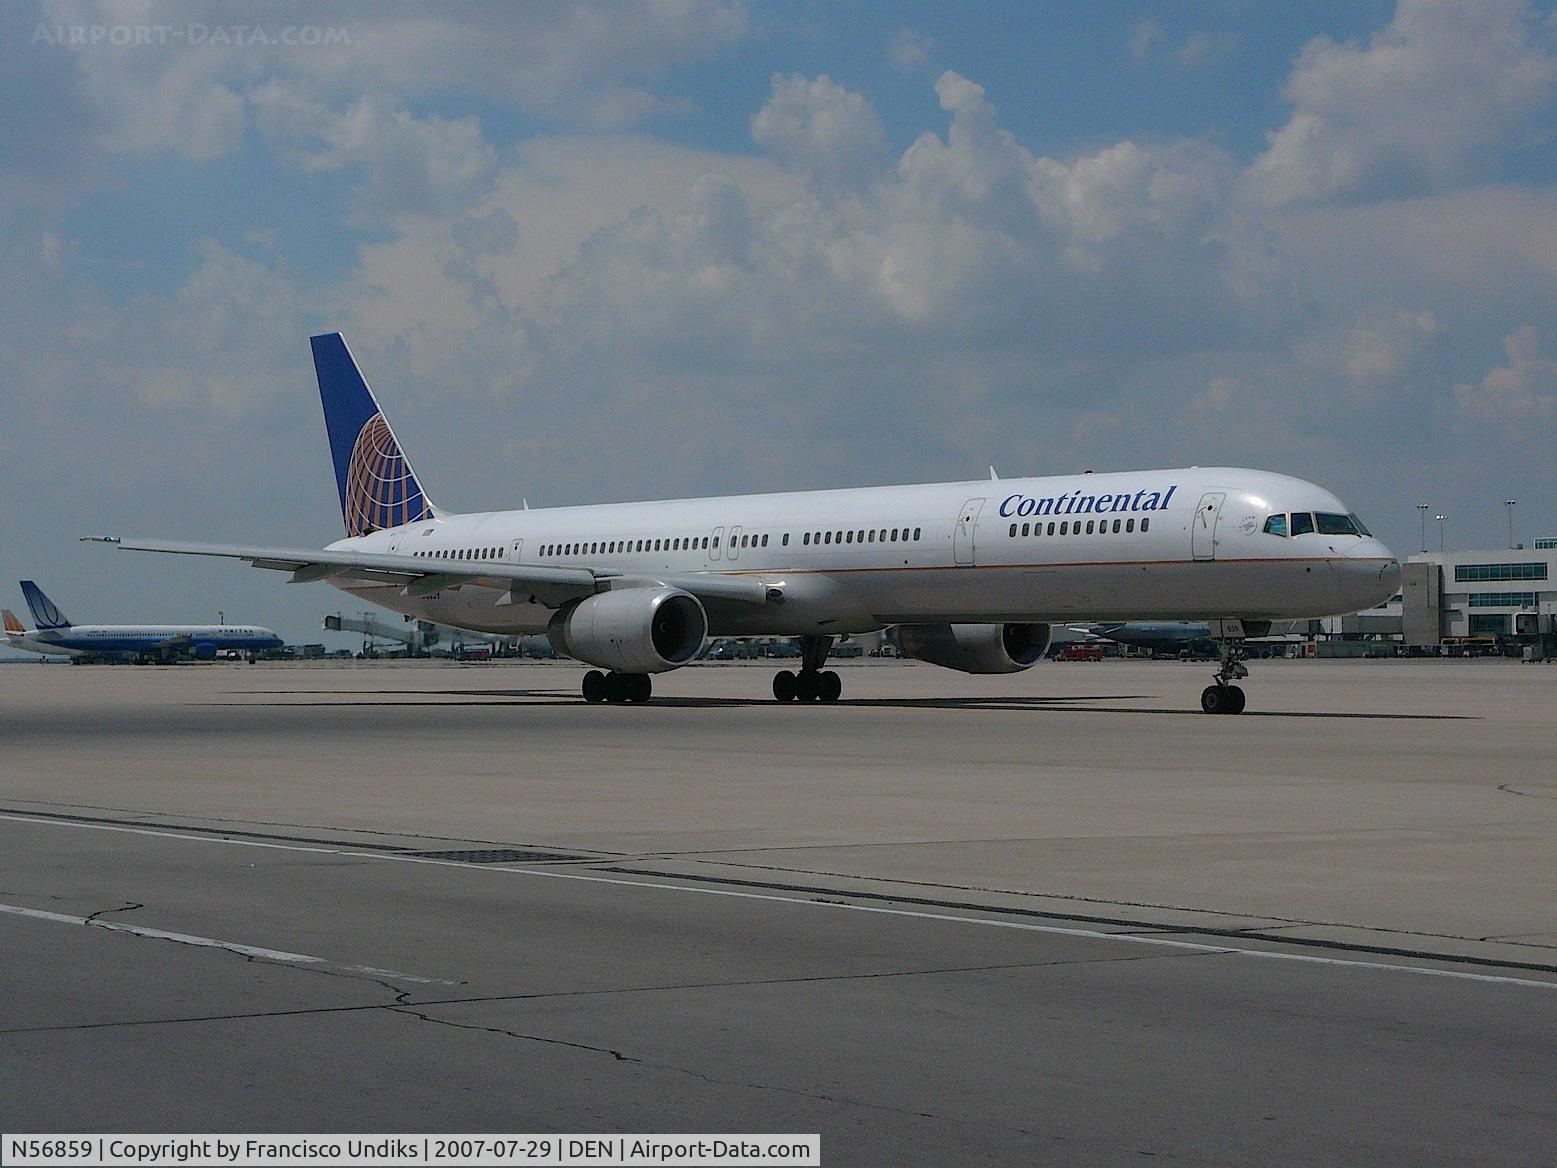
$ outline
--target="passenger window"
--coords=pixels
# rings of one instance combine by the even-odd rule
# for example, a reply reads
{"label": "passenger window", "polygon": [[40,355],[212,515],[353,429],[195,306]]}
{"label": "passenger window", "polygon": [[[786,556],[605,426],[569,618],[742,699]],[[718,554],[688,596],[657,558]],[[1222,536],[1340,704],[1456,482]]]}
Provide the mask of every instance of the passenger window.
{"label": "passenger window", "polygon": [[764,533],[762,537],[762,546],[766,548],[769,544],[769,534]]}
{"label": "passenger window", "polygon": [[1293,512],[1290,517],[1291,522],[1290,533],[1293,537],[1304,534],[1314,533],[1314,518],[1312,513],[1302,512]]}
{"label": "passenger window", "polygon": [[1027,522],[1021,525],[1021,534],[1025,536],[1029,535],[1030,530],[1030,526]]}
{"label": "passenger window", "polygon": [[848,543],[854,543],[854,531],[849,532],[845,533],[845,541]]}
{"label": "passenger window", "polygon": [[1134,518],[1126,519],[1125,527],[1126,533],[1133,533],[1135,528],[1135,522]]}
{"label": "passenger window", "polygon": [[1115,519],[1112,524],[1112,532],[1116,534],[1120,533],[1121,529],[1121,520]]}
{"label": "passenger window", "polygon": [[702,537],[701,546],[703,549],[707,549],[709,546],[709,537]]}
{"label": "passenger window", "polygon": [[887,538],[887,529],[881,529],[879,534],[879,538],[881,542],[886,542]]}
{"label": "passenger window", "polygon": [[833,533],[829,532],[824,533],[824,543],[831,545],[833,537]]}
{"label": "passenger window", "polygon": [[1016,537],[1018,528],[1017,524],[1013,523],[1009,527],[1008,537]]}
{"label": "passenger window", "polygon": [[782,537],[781,545],[785,547],[789,546],[790,537],[789,533],[784,533]]}
{"label": "passenger window", "polygon": [[1094,534],[1094,525],[1095,521],[1089,520],[1086,524],[1086,534]]}
{"label": "passenger window", "polygon": [[1287,516],[1283,513],[1270,515],[1265,522],[1263,529],[1265,533],[1283,537],[1287,537]]}
{"label": "passenger window", "polygon": [[1062,521],[1059,526],[1059,534],[1063,536],[1068,534],[1069,528],[1068,521]]}
{"label": "passenger window", "polygon": [[922,528],[916,527],[913,531],[913,539],[917,542],[921,537]]}
{"label": "passenger window", "polygon": [[1149,518],[1142,518],[1140,528],[1141,532],[1143,533],[1148,532],[1150,520]]}
{"label": "passenger window", "polygon": [[810,533],[803,533],[802,542],[803,546],[809,546],[811,540]]}
{"label": "passenger window", "polygon": [[892,542],[898,542],[898,529],[890,529],[890,537]]}
{"label": "passenger window", "polygon": [[1047,530],[1047,534],[1052,537],[1056,531],[1056,524],[1052,521],[1048,523]]}
{"label": "passenger window", "polygon": [[858,533],[857,542],[865,542],[865,533],[863,530]]}
{"label": "passenger window", "polygon": [[874,530],[872,530],[867,533],[867,542],[875,542],[876,534]]}

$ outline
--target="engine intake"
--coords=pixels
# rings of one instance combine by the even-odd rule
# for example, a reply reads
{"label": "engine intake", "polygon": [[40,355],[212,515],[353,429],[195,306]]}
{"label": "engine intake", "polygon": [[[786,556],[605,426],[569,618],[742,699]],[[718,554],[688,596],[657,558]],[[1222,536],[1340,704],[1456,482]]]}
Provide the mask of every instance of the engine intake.
{"label": "engine intake", "polygon": [[1018,672],[1031,666],[1043,656],[1050,640],[1050,627],[1046,624],[1009,623],[1003,624],[959,623],[899,626],[897,637],[898,645],[905,655],[934,664],[972,674],[994,674]]}
{"label": "engine intake", "polygon": [[599,592],[555,613],[548,625],[548,640],[559,653],[600,667],[627,673],[656,673],[676,668],[690,661],[698,652],[707,633],[707,618],[701,603],[691,594],[676,588],[635,587]]}

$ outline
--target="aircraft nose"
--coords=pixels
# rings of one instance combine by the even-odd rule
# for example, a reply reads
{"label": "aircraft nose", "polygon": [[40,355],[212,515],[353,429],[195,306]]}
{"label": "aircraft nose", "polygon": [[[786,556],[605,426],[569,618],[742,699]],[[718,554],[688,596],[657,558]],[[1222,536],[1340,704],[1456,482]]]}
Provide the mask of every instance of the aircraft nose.
{"label": "aircraft nose", "polygon": [[1376,538],[1365,538],[1346,550],[1337,566],[1339,573],[1347,580],[1348,591],[1355,590],[1358,608],[1367,607],[1387,601],[1400,590],[1402,575],[1401,566],[1392,552]]}

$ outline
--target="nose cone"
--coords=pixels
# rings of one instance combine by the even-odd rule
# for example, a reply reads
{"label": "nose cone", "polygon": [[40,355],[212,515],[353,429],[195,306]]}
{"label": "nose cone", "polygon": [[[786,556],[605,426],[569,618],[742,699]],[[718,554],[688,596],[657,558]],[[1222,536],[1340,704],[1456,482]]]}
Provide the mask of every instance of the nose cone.
{"label": "nose cone", "polygon": [[1343,559],[1333,562],[1350,605],[1355,610],[1374,607],[1391,599],[1400,589],[1402,575],[1401,566],[1392,552],[1377,539],[1369,537],[1361,540],[1345,551]]}

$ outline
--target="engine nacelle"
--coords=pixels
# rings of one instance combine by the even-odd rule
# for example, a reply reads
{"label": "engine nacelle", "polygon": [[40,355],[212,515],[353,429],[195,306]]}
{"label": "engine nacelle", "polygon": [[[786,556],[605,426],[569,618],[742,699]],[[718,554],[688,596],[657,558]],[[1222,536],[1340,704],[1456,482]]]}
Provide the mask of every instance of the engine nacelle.
{"label": "engine nacelle", "polygon": [[217,652],[217,647],[214,643],[206,642],[197,642],[191,648],[191,655],[199,660],[206,661],[216,660]]}
{"label": "engine nacelle", "polygon": [[904,625],[897,629],[897,643],[905,655],[934,664],[972,674],[993,674],[1018,672],[1031,666],[1043,656],[1050,640],[1050,627],[1046,624],[1007,623],[1003,624],[960,623],[956,624]]}
{"label": "engine nacelle", "polygon": [[628,673],[656,673],[676,668],[694,659],[707,633],[706,613],[695,596],[672,587],[633,587],[597,593],[555,613],[548,626],[548,639],[559,653],[607,669]]}

